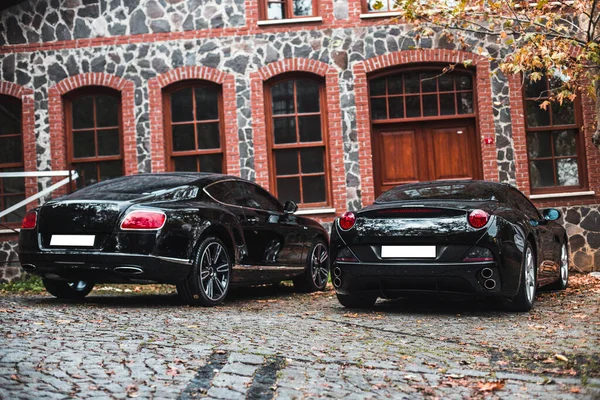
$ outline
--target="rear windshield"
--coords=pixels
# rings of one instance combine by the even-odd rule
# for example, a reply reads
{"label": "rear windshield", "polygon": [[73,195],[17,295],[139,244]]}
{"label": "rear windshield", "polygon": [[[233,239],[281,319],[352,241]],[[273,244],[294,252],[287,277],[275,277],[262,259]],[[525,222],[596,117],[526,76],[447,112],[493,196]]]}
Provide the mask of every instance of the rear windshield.
{"label": "rear windshield", "polygon": [[198,180],[198,177],[187,175],[133,175],[100,182],[86,187],[67,196],[66,199],[93,199],[100,200],[104,199],[121,200],[131,200],[153,194],[158,196],[162,193],[172,192],[175,189],[183,189],[189,184]]}
{"label": "rear windshield", "polygon": [[473,201],[500,201],[501,194],[499,189],[486,184],[470,183],[459,183],[445,184],[434,183],[430,184],[417,184],[403,185],[395,187],[382,194],[376,201],[378,203],[383,203],[407,200],[450,200]]}

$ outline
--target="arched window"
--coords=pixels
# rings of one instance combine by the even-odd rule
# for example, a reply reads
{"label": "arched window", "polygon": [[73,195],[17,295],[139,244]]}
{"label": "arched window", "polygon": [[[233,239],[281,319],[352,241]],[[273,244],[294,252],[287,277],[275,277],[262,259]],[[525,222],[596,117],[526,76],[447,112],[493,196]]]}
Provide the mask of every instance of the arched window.
{"label": "arched window", "polygon": [[122,125],[121,120],[121,98],[119,92],[111,89],[98,87],[80,89],[68,94],[65,99],[68,162],[71,166],[78,171],[80,177],[77,182],[78,187],[86,186],[104,180],[123,175]]}
{"label": "arched window", "polygon": [[537,82],[531,82],[527,78],[524,92],[525,98],[527,141],[527,147],[529,163],[529,175],[532,193],[541,193],[572,190],[576,191],[586,187],[585,164],[583,137],[581,133],[582,119],[579,95],[574,102],[553,103],[545,109],[540,108],[540,104],[550,98],[553,88],[562,86],[557,77],[549,79],[545,76]]}
{"label": "arched window", "polygon": [[274,194],[282,201],[292,200],[303,207],[319,207],[331,204],[330,195],[327,140],[327,124],[325,94],[325,86],[322,80],[316,80],[313,76],[301,74],[296,77],[275,80],[266,84],[266,103],[271,187]]}
{"label": "arched window", "polygon": [[[23,171],[24,165],[23,159],[22,126],[22,104],[20,100],[12,96],[0,95],[0,172],[12,172]],[[3,210],[25,199],[25,191],[24,178],[2,178],[0,181],[0,210]],[[25,208],[22,208],[2,218],[0,223],[17,223],[21,221],[24,215]]]}
{"label": "arched window", "polygon": [[225,171],[222,121],[222,99],[221,86],[213,83],[200,81],[177,83],[164,91],[165,114],[164,118],[168,160],[167,168],[171,171],[181,171],[212,172],[221,173]]}

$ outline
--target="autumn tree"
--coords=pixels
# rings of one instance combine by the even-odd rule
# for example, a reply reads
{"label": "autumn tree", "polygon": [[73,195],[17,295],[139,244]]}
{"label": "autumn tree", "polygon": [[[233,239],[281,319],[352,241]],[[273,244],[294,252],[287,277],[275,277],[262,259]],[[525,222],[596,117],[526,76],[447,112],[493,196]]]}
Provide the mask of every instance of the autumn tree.
{"label": "autumn tree", "polygon": [[[588,91],[596,103],[596,120],[600,122],[600,0],[549,1],[545,0],[536,1],[492,0],[396,0],[395,10],[401,13],[399,19],[414,24],[419,35],[432,35],[441,28],[446,38],[464,49],[485,54],[485,49],[472,49],[467,39],[472,34],[485,35],[509,51],[487,55],[493,60],[499,62],[502,72],[516,74],[535,82],[543,78],[544,74],[555,83],[549,96],[550,101],[558,102],[571,101],[583,91]],[[600,127],[597,121],[595,126],[585,129],[595,129],[592,141],[600,150]],[[374,8],[385,5],[379,0],[375,0]],[[540,107],[548,107],[548,101],[544,101]]]}

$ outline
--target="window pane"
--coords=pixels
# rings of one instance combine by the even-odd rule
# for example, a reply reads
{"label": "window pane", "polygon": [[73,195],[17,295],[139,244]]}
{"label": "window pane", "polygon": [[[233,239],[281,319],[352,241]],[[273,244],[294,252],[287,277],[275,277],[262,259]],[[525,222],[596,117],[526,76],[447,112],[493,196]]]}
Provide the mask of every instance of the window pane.
{"label": "window pane", "polygon": [[455,108],[455,98],[454,94],[440,94],[440,114],[443,115],[453,115],[456,113]]}
{"label": "window pane", "polygon": [[325,178],[322,174],[321,176],[314,176],[304,177],[302,179],[304,203],[313,203],[324,202],[326,201],[325,182]]}
{"label": "window pane", "polygon": [[408,93],[419,93],[420,91],[420,78],[418,73],[407,73],[405,74],[404,75],[404,84],[405,92]]}
{"label": "window pane", "polygon": [[297,113],[306,113],[319,112],[320,110],[319,83],[308,80],[299,80],[296,85],[297,99]]}
{"label": "window pane", "polygon": [[98,127],[107,127],[118,126],[119,112],[119,107],[120,99],[116,97],[112,96],[104,95],[98,95],[96,98],[96,123]]}
{"label": "window pane", "polygon": [[208,88],[201,87],[195,88],[196,102],[196,120],[200,121],[205,120],[215,120],[219,119],[219,115],[218,104],[219,106],[218,92],[212,88]]}
{"label": "window pane", "polygon": [[436,78],[435,78],[437,74],[433,73],[423,73],[422,75],[421,73],[421,78],[422,92],[433,92],[437,91]]}
{"label": "window pane", "polygon": [[187,157],[173,157],[174,165],[174,171],[191,171],[196,172],[198,171],[197,160],[197,156],[191,156]]}
{"label": "window pane", "polygon": [[[23,219],[26,212],[25,206],[15,210],[4,217],[3,220],[10,223],[17,222],[21,222]],[[25,195],[17,195],[15,196],[4,196],[4,210],[16,204],[25,199]]]}
{"label": "window pane", "polygon": [[367,0],[368,10],[370,12],[381,12],[388,11],[388,0]]}
{"label": "window pane", "polygon": [[562,106],[558,103],[552,103],[552,115],[553,119],[552,124],[555,125],[571,125],[575,124],[575,119],[574,104],[569,101],[565,101]]}
{"label": "window pane", "polygon": [[203,155],[199,156],[200,162],[200,172],[207,172],[222,173],[223,169],[222,162],[222,154],[220,153],[218,154],[213,154]]}
{"label": "window pane", "polygon": [[421,115],[421,111],[420,96],[409,96],[407,97],[406,98],[406,116],[407,118],[414,117],[420,117]]}
{"label": "window pane", "polygon": [[554,131],[554,142],[555,156],[568,156],[572,155],[575,156],[577,155],[576,132],[573,130],[567,130],[563,131]]}
{"label": "window pane", "polygon": [[22,112],[21,107],[21,103],[18,99],[8,96],[0,95],[0,135],[21,133],[22,130],[21,125]]}
{"label": "window pane", "polygon": [[[388,92],[388,94],[403,94],[402,75],[396,75],[387,78]],[[385,94],[385,91],[384,93],[381,94]]]}
{"label": "window pane", "polygon": [[298,177],[293,178],[277,178],[277,187],[278,197],[280,201],[284,202],[290,200],[299,203],[301,202],[300,195],[300,182]]}
{"label": "window pane", "polygon": [[93,184],[98,182],[97,173],[96,163],[82,163],[80,164],[75,164],[74,166],[77,171],[79,175],[79,179],[77,179],[77,187],[79,188]]}
{"label": "window pane", "polygon": [[274,130],[274,140],[275,144],[292,143],[297,143],[296,133],[295,118],[293,117],[284,117],[280,118],[273,118]]}
{"label": "window pane", "polygon": [[194,124],[185,124],[181,125],[172,125],[173,145],[173,151],[178,151],[195,150],[194,129]]}
{"label": "window pane", "polygon": [[293,85],[294,81],[286,81],[277,84],[272,87],[272,111],[274,115],[287,114],[293,114],[294,112]]}
{"label": "window pane", "polygon": [[122,160],[116,161],[107,161],[98,163],[100,172],[100,179],[101,181],[117,177],[122,176]]}
{"label": "window pane", "polygon": [[540,108],[541,101],[537,101],[527,100],[527,120],[528,126],[534,127],[541,126],[550,126],[550,116],[548,110],[544,110]]}
{"label": "window pane", "polygon": [[218,149],[221,147],[220,143],[219,122],[213,123],[201,123],[197,124],[198,145],[198,149]]}
{"label": "window pane", "polygon": [[438,79],[439,83],[439,90],[442,91],[453,91],[454,89],[454,77],[451,75],[442,74]]}
{"label": "window pane", "polygon": [[74,158],[96,157],[95,144],[94,131],[77,131],[73,133],[73,152]]}
{"label": "window pane", "polygon": [[77,129],[90,128],[94,127],[93,106],[94,97],[90,95],[86,96],[82,96],[78,97],[72,101],[72,117],[73,129]]}
{"label": "window pane", "polygon": [[23,152],[21,144],[21,136],[1,137],[0,135],[0,164],[15,163],[22,163]]}
{"label": "window pane", "polygon": [[557,160],[557,168],[558,186],[575,186],[579,185],[578,168],[577,159],[573,158],[567,159],[561,159]]}
{"label": "window pane", "polygon": [[[119,132],[118,128],[113,130],[101,130],[97,131],[98,139],[98,156],[116,155],[120,155]],[[73,133],[76,134],[77,132]]]}
{"label": "window pane", "polygon": [[390,119],[399,118],[403,118],[404,116],[404,112],[403,97],[390,97],[388,100],[389,107],[389,111]]}
{"label": "window pane", "polygon": [[283,5],[280,3],[268,3],[267,8],[267,17],[269,20],[276,19],[282,19],[284,18],[283,9]]}
{"label": "window pane", "polygon": [[437,116],[438,114],[438,99],[437,95],[425,95],[422,97],[423,105],[423,112],[424,116]]}
{"label": "window pane", "polygon": [[172,122],[176,122],[193,121],[193,111],[192,88],[185,88],[177,91],[171,94],[171,116]]}
{"label": "window pane", "polygon": [[539,158],[550,157],[552,156],[551,141],[550,132],[527,132],[527,141],[528,153],[530,158]]}
{"label": "window pane", "polygon": [[552,160],[539,160],[535,161],[530,161],[530,175],[531,187],[536,188],[554,186],[554,166]]}
{"label": "window pane", "polygon": [[[385,87],[386,83],[385,78],[377,78],[379,79],[372,80],[370,83],[370,94],[371,96],[384,95],[386,94],[386,89]],[[390,79],[392,78],[387,78]]]}
{"label": "window pane", "polygon": [[305,148],[300,151],[301,161],[301,167],[302,173],[315,173],[324,172],[324,147],[316,147],[314,148]]}
{"label": "window pane", "polygon": [[312,0],[293,0],[293,12],[294,16],[309,16],[313,15],[312,6]]}
{"label": "window pane", "polygon": [[459,114],[471,114],[474,112],[473,105],[473,94],[470,92],[466,93],[457,93],[457,97],[458,111]]}
{"label": "window pane", "polygon": [[528,76],[526,80],[525,89],[526,97],[531,98],[548,97],[549,93],[547,91],[547,79],[545,75],[541,79],[535,82],[530,81]]}
{"label": "window pane", "polygon": [[375,120],[387,119],[386,106],[386,99],[384,98],[371,98],[371,109],[372,119]]}
{"label": "window pane", "polygon": [[321,128],[321,119],[319,114],[314,116],[298,116],[299,126],[300,142],[317,142],[322,141]]}
{"label": "window pane", "polygon": [[[25,178],[2,178],[3,193],[7,194],[20,193],[25,193]],[[12,172],[7,169],[0,172]],[[17,172],[16,170],[13,171]]]}
{"label": "window pane", "polygon": [[468,90],[472,89],[472,80],[471,76],[462,75],[458,75],[457,77],[456,75],[456,89],[459,90]]}
{"label": "window pane", "polygon": [[298,155],[297,150],[276,150],[275,153],[276,170],[275,172],[277,176],[286,175],[293,175],[298,174]]}

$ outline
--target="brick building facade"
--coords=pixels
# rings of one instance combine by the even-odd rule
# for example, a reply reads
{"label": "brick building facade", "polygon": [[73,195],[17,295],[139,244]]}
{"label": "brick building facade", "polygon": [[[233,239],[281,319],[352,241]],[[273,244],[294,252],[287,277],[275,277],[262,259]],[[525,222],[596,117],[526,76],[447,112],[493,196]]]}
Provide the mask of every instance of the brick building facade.
{"label": "brick building facade", "polygon": [[[503,76],[493,56],[506,50],[490,39],[473,34],[460,50],[439,32],[432,37],[417,36],[410,26],[396,22],[392,10],[371,10],[368,0],[302,0],[281,2],[234,0],[24,0],[0,12],[0,126],[18,122],[20,132],[0,128],[0,170],[48,171],[75,168],[84,172],[83,184],[114,175],[173,170],[216,170],[255,180],[278,196],[296,199],[302,212],[327,224],[347,209],[357,209],[372,202],[378,193],[395,182],[430,179],[474,177],[514,184],[541,207],[560,207],[570,237],[572,261],[582,270],[600,270],[600,152],[590,142],[592,131],[583,129],[595,120],[593,101],[585,96],[572,105],[543,112],[535,104],[543,89],[524,86],[520,76]],[[51,179],[29,180],[2,185],[2,208],[51,184]],[[0,246],[0,264],[8,262],[0,277],[8,280],[20,273],[16,262],[14,234],[4,231]],[[458,66],[452,73],[440,77],[442,69],[451,64]]]}

